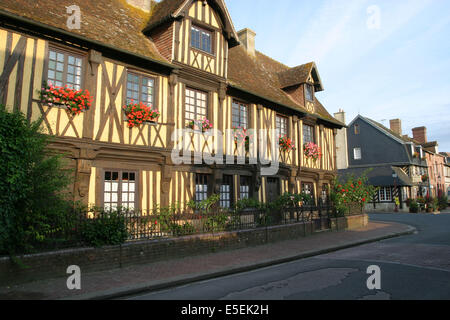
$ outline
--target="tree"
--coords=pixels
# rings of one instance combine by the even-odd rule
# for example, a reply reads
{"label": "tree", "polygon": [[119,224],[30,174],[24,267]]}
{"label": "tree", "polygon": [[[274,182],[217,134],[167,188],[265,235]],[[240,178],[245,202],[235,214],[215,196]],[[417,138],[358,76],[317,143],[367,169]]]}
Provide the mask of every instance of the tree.
{"label": "tree", "polygon": [[70,170],[64,168],[62,156],[51,154],[47,148],[50,137],[42,133],[40,128],[41,120],[29,123],[24,115],[19,112],[10,113],[0,104],[0,148],[1,152],[0,163],[0,254],[7,254],[14,256],[18,253],[30,252],[36,243],[44,241],[48,235],[56,229],[61,229],[68,225],[67,214],[71,208],[71,203],[68,199],[68,195],[65,191],[71,182],[71,175]]}

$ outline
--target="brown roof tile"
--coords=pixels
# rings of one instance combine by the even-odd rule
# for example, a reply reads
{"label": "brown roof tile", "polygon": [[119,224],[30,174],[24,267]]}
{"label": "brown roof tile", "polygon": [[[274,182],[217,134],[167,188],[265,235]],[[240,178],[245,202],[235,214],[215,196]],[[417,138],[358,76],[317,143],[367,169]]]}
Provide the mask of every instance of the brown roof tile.
{"label": "brown roof tile", "polygon": [[145,29],[153,28],[165,22],[166,20],[171,18],[173,13],[183,4],[185,0],[162,0],[155,5],[152,10],[150,14],[150,18]]}
{"label": "brown roof tile", "polygon": [[[280,104],[300,111],[307,114],[308,112],[303,105],[301,105],[292,100],[286,92],[282,90],[279,74],[291,70],[288,66],[276,61],[257,51],[255,59],[249,56],[243,46],[237,46],[229,51],[228,79],[231,84],[244,90]],[[344,125],[329,114],[317,98],[315,99],[316,111],[318,116],[328,121],[344,126]]]}
{"label": "brown roof tile", "polygon": [[[148,14],[127,4],[125,0],[97,0],[93,1],[81,0],[60,0],[56,1],[40,0],[35,0],[31,1],[27,0],[0,0],[0,9],[19,16],[27,18],[54,27],[80,35],[91,40],[97,41],[109,45],[162,62],[169,62],[161,56],[151,40],[150,40],[141,32],[147,23],[148,18]],[[79,5],[81,13],[81,30],[72,30],[67,27],[67,19],[69,15],[66,12],[66,6]]]}
{"label": "brown roof tile", "polygon": [[306,83],[309,77],[311,71],[314,64],[315,63],[312,62],[292,68],[291,68],[280,73],[279,72],[280,83],[283,88],[289,87],[295,85],[303,83]]}
{"label": "brown roof tile", "polygon": [[[93,1],[81,0],[60,0],[56,1],[40,0],[0,0],[0,9],[10,13],[79,35],[94,41],[165,63],[169,62],[160,54],[152,41],[141,32],[150,25],[162,22],[179,8],[185,0],[163,0],[153,6],[150,14],[127,4],[125,0],[97,0]],[[293,77],[303,77],[312,63],[297,67],[292,69],[285,65],[272,59],[257,51],[255,58],[251,58],[242,46],[235,46],[229,50],[229,83],[238,88],[249,92],[278,104],[307,113],[305,108],[291,99],[287,93],[282,90],[286,81],[288,81]],[[81,12],[81,30],[70,30],[67,26],[67,19],[66,6],[79,5]],[[330,115],[316,98],[316,110],[319,117],[339,125],[344,125]],[[282,76],[280,81],[279,74],[286,74],[286,79]]]}

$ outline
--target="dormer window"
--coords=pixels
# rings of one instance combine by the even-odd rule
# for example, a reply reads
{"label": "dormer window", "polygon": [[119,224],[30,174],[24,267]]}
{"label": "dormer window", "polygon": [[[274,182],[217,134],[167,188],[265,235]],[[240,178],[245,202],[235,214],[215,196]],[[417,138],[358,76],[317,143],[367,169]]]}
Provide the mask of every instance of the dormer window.
{"label": "dormer window", "polygon": [[191,47],[202,51],[211,54],[213,54],[212,47],[212,32],[209,31],[194,25],[191,28]]}
{"label": "dormer window", "polygon": [[306,93],[306,100],[312,102],[314,101],[314,93],[313,86],[311,84],[307,84],[305,85],[306,91],[305,89]]}

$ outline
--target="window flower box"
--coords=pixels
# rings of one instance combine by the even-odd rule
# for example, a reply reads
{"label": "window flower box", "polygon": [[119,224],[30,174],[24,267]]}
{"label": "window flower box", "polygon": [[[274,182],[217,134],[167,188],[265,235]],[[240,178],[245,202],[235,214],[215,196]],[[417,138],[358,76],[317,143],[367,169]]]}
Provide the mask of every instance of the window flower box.
{"label": "window flower box", "polygon": [[159,111],[151,109],[152,107],[141,102],[136,104],[132,99],[130,103],[122,107],[123,108],[128,120],[128,128],[132,128],[146,122],[154,123],[160,115]]}
{"label": "window flower box", "polygon": [[43,87],[39,92],[40,96],[40,101],[50,106],[57,105],[66,107],[68,112],[74,116],[80,114],[80,113],[90,109],[93,99],[90,94],[89,90],[75,90],[70,88],[66,85],[65,87],[55,86],[50,83]]}
{"label": "window flower box", "polygon": [[429,178],[428,175],[422,175],[421,180],[422,178],[422,182],[427,182]]}
{"label": "window flower box", "polygon": [[213,129],[213,127],[209,120],[205,118],[206,119],[200,120],[193,120],[188,123],[188,128],[189,128],[195,131],[200,131],[204,133],[205,132],[209,130]]}
{"label": "window flower box", "polygon": [[234,127],[233,126],[234,138],[234,139],[236,147],[244,145],[246,151],[249,151],[251,135],[249,134],[247,129],[239,127],[238,128]]}
{"label": "window flower box", "polygon": [[279,139],[279,144],[281,151],[286,152],[290,152],[291,150],[295,150],[295,146],[294,141],[286,136],[281,136]]}
{"label": "window flower box", "polygon": [[310,142],[304,145],[304,153],[305,157],[309,159],[314,159],[312,160],[316,161],[321,158],[322,154],[321,152],[321,148],[316,144],[312,142]]}

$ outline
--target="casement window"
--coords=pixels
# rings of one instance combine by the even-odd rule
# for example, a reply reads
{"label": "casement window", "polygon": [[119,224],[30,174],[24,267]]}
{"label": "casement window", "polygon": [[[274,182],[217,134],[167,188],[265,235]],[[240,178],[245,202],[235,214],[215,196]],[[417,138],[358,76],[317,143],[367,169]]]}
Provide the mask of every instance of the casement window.
{"label": "casement window", "polygon": [[200,174],[196,174],[195,198],[195,201],[198,203],[208,199],[208,175]]}
{"label": "casement window", "polygon": [[302,183],[302,191],[303,193],[311,196],[311,201],[307,204],[311,205],[315,203],[314,198],[314,185],[311,183]]}
{"label": "casement window", "polygon": [[312,142],[313,143],[315,142],[314,135],[314,127],[309,125],[303,125],[303,140],[304,144]]}
{"label": "casement window", "polygon": [[354,148],[353,150],[354,156],[354,160],[361,160],[362,158],[362,153],[361,148]]}
{"label": "casement window", "polygon": [[81,90],[82,85],[83,63],[84,58],[80,55],[63,51],[58,49],[50,48],[48,54],[48,62],[47,79],[48,83],[57,86],[63,87],[67,85],[70,88],[74,90]]}
{"label": "casement window", "polygon": [[211,54],[213,54],[212,45],[212,32],[206,30],[197,26],[193,25],[191,28],[191,47],[205,52]]}
{"label": "casement window", "polygon": [[360,128],[359,124],[355,124],[354,127],[354,133],[355,135],[359,135],[360,133]]}
{"label": "casement window", "polygon": [[379,192],[379,198],[381,202],[391,202],[392,200],[392,191],[391,187],[380,187]]}
{"label": "casement window", "polygon": [[207,117],[207,93],[205,92],[189,88],[186,88],[185,107],[185,120],[187,121],[198,120],[202,120]]}
{"label": "casement window", "polygon": [[283,137],[288,135],[288,120],[286,117],[280,116],[276,116],[276,129],[279,130],[280,135],[283,136]]}
{"label": "casement window", "polygon": [[307,102],[308,101],[313,102],[314,100],[314,90],[312,85],[311,84],[307,84],[305,86],[305,90],[306,94],[305,94]]}
{"label": "casement window", "polygon": [[251,178],[246,176],[241,176],[240,179],[240,199],[248,199],[251,197],[250,186],[251,182]]}
{"label": "casement window", "polygon": [[153,108],[155,99],[154,100],[155,79],[150,77],[145,76],[137,73],[128,72],[127,79],[127,86],[126,103],[129,104],[133,100],[134,103],[139,103],[141,102],[146,105]]}
{"label": "casement window", "polygon": [[131,210],[137,209],[137,204],[136,202],[138,198],[137,191],[137,173],[128,171],[105,171],[104,173],[103,188],[104,193],[103,202],[104,210],[115,210],[120,207]]}
{"label": "casement window", "polygon": [[232,126],[236,128],[239,128],[248,129],[248,106],[245,104],[240,103],[235,101],[233,101],[232,108]]}
{"label": "casement window", "polygon": [[223,178],[222,184],[220,188],[220,207],[228,209],[231,208],[233,191],[233,176],[228,175],[224,175]]}

